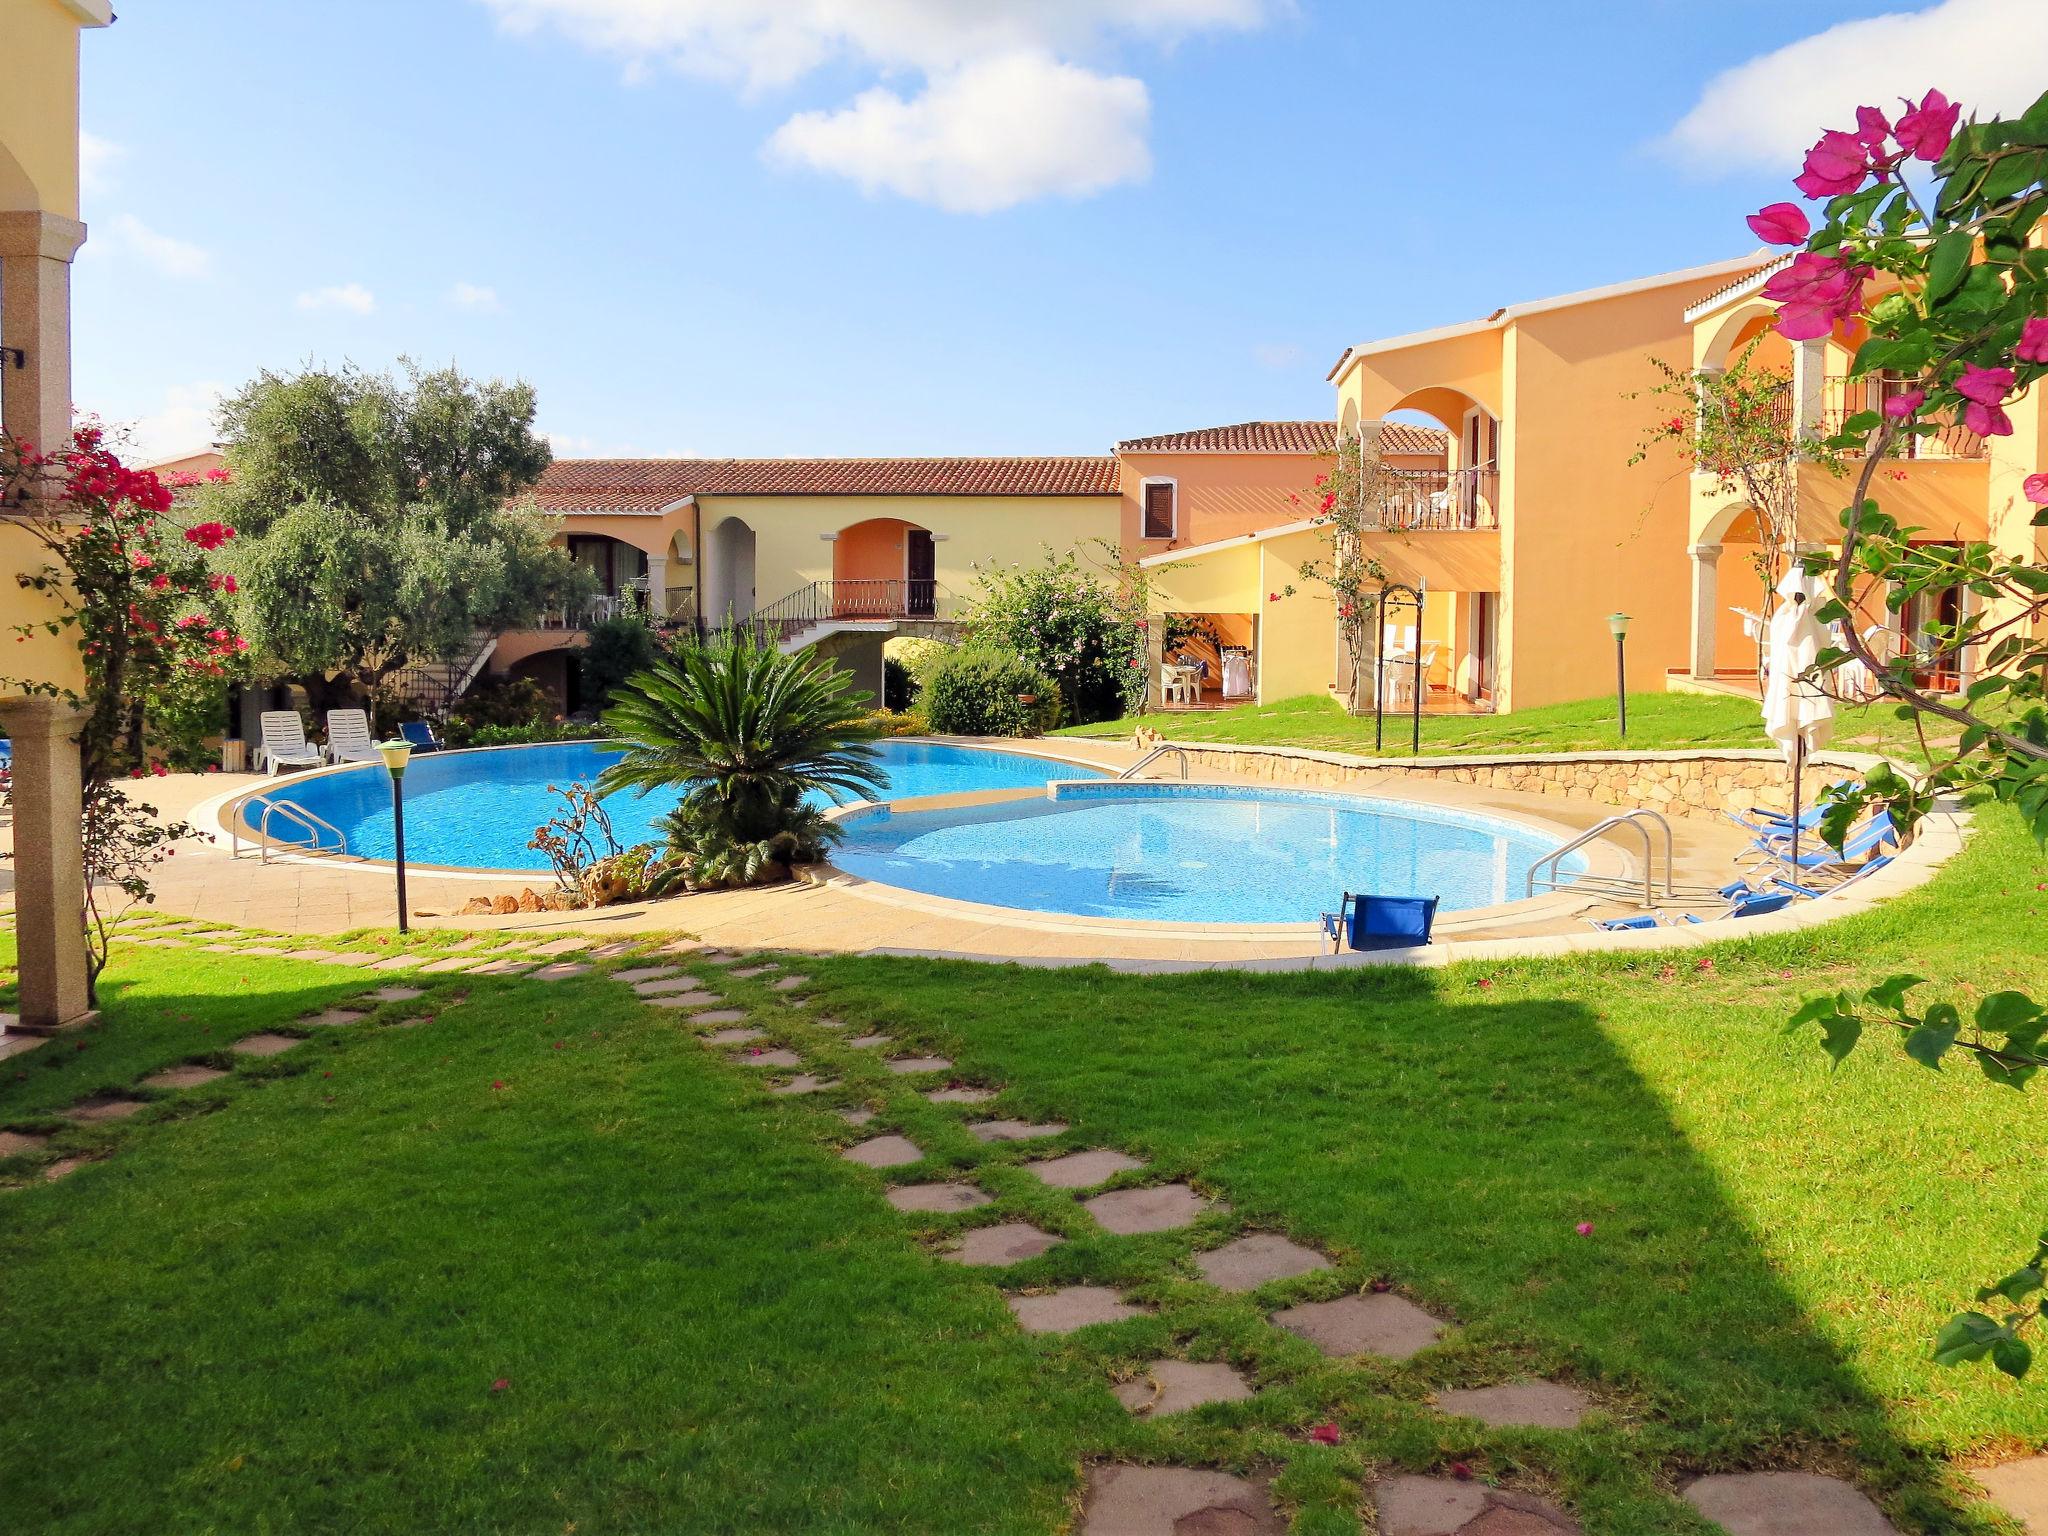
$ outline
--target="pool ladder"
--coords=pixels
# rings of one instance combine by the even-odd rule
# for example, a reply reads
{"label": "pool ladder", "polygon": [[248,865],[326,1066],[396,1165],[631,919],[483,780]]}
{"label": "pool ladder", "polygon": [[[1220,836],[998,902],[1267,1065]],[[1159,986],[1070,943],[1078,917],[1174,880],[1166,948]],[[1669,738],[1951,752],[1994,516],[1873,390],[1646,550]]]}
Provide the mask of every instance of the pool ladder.
{"label": "pool ladder", "polygon": [[1156,759],[1169,754],[1179,757],[1181,769],[1181,777],[1185,782],[1190,776],[1190,760],[1185,749],[1178,746],[1163,744],[1153,748],[1136,762],[1116,776],[1116,782],[1132,780],[1147,766]]}
{"label": "pool ladder", "polygon": [[[349,851],[345,835],[331,823],[294,802],[272,801],[259,796],[249,804],[261,803],[264,808],[258,822],[259,862],[267,863],[273,840],[270,830],[270,818],[275,814],[302,827],[310,836],[309,843],[291,845],[309,853],[332,852],[346,855]],[[230,822],[231,856],[239,856],[239,829],[245,805]],[[336,845],[331,851],[321,848],[321,836],[323,832],[333,835]]]}
{"label": "pool ladder", "polygon": [[[1526,883],[1525,896],[1534,897],[1540,880],[1546,889],[1556,889],[1566,883],[1557,874],[1563,857],[1613,831],[1627,826],[1641,836],[1644,844],[1643,882],[1643,906],[1647,909],[1656,906],[1654,843],[1648,823],[1654,823],[1663,833],[1666,897],[1674,893],[1675,846],[1670,823],[1661,813],[1644,808],[1636,808],[1607,818],[1537,859],[1531,866]],[[1548,865],[1549,875],[1541,874]]]}

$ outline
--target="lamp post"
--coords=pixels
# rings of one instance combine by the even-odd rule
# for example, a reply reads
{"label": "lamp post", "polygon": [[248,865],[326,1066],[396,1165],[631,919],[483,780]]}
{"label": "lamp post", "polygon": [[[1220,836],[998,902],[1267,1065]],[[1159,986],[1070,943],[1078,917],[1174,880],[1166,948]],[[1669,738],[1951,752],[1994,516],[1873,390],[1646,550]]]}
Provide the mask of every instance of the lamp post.
{"label": "lamp post", "polygon": [[394,740],[377,744],[377,749],[390,775],[392,789],[398,922],[398,931],[402,934],[409,932],[406,891],[402,783],[412,749],[411,743],[403,740]]}
{"label": "lamp post", "polygon": [[1616,643],[1617,693],[1619,732],[1620,737],[1625,743],[1627,723],[1626,702],[1625,639],[1631,615],[1617,611],[1607,616],[1607,623]]}

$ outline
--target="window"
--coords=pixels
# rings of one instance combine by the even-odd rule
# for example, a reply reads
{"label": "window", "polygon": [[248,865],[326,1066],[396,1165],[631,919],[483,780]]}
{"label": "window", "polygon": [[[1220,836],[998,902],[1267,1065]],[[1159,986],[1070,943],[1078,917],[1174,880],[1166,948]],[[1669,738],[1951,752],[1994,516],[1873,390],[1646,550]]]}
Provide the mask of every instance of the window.
{"label": "window", "polygon": [[1149,540],[1172,540],[1176,535],[1176,484],[1171,480],[1148,480],[1143,482],[1141,492],[1142,525],[1141,538]]}

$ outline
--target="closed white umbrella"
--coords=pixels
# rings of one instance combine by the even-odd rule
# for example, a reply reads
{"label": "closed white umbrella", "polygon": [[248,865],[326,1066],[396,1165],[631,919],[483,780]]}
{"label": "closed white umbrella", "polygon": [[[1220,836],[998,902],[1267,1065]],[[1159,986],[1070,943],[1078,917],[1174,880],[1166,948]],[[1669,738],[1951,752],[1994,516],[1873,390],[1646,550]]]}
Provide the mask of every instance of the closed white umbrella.
{"label": "closed white umbrella", "polygon": [[1801,776],[1806,755],[1827,744],[1832,734],[1834,703],[1816,678],[1808,675],[1828,637],[1812,614],[1819,597],[1804,568],[1795,561],[1776,588],[1781,599],[1769,622],[1763,713],[1766,733],[1780,746],[1793,769],[1792,818],[1792,860],[1798,858]]}

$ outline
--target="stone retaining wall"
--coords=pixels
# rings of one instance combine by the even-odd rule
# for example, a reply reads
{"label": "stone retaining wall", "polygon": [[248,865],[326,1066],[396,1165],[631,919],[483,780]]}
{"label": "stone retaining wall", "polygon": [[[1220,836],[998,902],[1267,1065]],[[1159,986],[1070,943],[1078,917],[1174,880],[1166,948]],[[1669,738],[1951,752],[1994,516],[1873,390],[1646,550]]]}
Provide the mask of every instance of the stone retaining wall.
{"label": "stone retaining wall", "polygon": [[[1285,785],[1358,791],[1387,790],[1387,780],[1420,777],[1539,795],[1575,796],[1619,807],[1645,807],[1673,816],[1714,818],[1725,809],[1740,812],[1753,805],[1782,808],[1790,803],[1789,769],[1776,753],[1737,750],[1508,756],[1372,759],[1292,748],[1190,744],[1185,746],[1192,773],[1223,772]],[[1809,759],[1805,785],[1809,797],[1835,778],[1861,774],[1878,760],[1862,754],[1826,752]]]}

